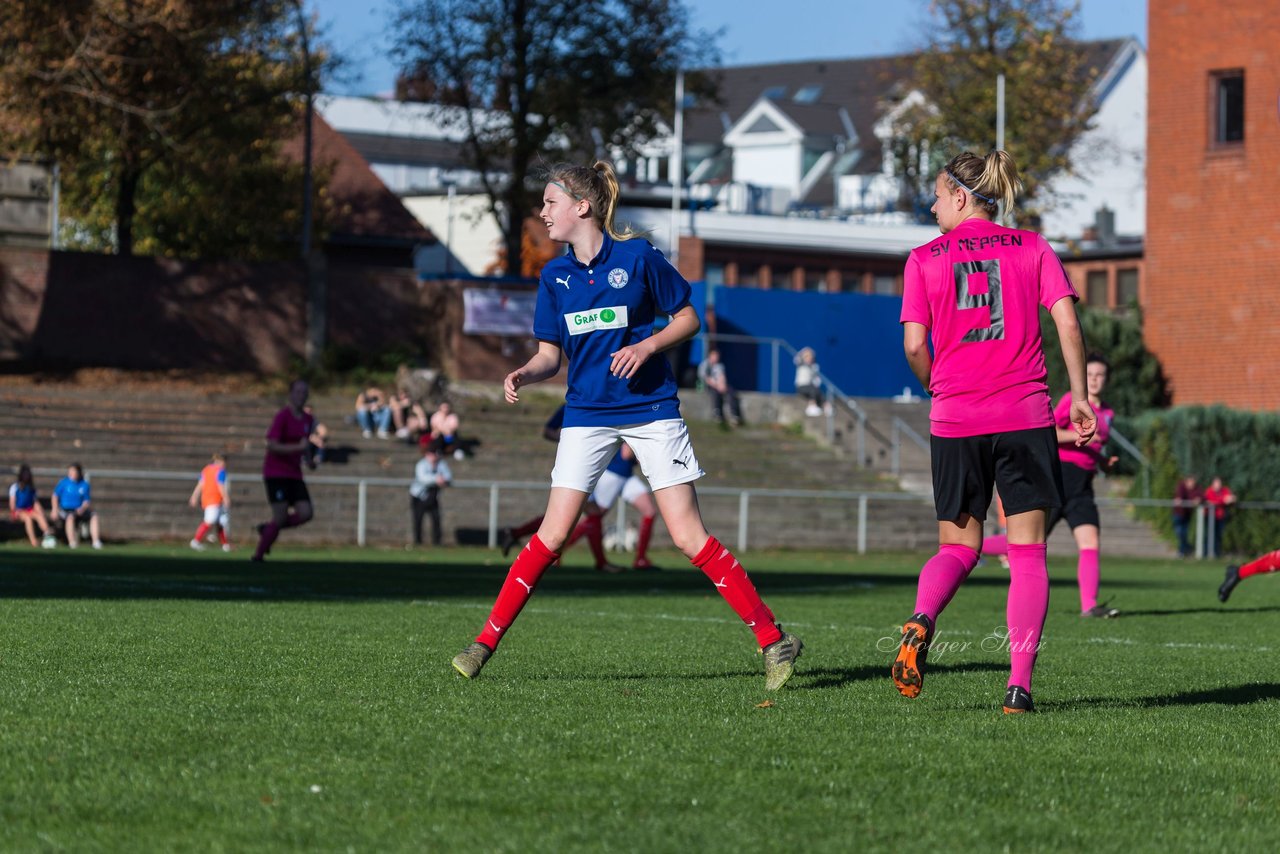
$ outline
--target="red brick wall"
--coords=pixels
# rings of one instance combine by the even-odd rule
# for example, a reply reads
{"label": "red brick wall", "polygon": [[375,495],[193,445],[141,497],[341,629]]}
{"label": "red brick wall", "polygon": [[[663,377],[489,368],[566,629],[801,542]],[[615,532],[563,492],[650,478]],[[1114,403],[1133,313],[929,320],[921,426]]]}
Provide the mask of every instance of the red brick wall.
{"label": "red brick wall", "polygon": [[[1258,410],[1280,407],[1280,211],[1280,16],[1275,3],[1248,0],[1154,0],[1149,5],[1148,208],[1144,283],[1145,336],[1172,381],[1175,404],[1221,404]],[[1243,145],[1216,147],[1211,140],[1211,70],[1244,69],[1245,79],[1245,129]]]}

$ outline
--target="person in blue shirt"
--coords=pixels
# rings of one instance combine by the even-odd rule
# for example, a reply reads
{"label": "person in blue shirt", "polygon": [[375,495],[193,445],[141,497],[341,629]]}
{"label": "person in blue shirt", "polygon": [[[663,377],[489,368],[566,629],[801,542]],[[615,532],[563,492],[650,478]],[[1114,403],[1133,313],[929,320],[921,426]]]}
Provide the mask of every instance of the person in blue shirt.
{"label": "person in blue shirt", "polygon": [[52,499],[52,515],[55,521],[64,520],[69,548],[78,548],[79,538],[78,526],[83,522],[88,523],[93,549],[101,549],[100,524],[97,514],[91,505],[91,490],[89,482],[84,479],[83,469],[79,462],[69,465],[67,476],[58,482],[54,489]]}
{"label": "person in blue shirt", "polygon": [[28,464],[22,463],[19,468],[16,481],[9,488],[9,506],[11,519],[22,521],[30,543],[33,547],[38,545],[34,527],[39,526],[45,548],[53,548],[56,543],[38,498],[32,472]]}
{"label": "person in blue shirt", "polygon": [[[601,475],[623,440],[631,447],[646,477],[673,542],[708,578],[753,633],[764,655],[767,691],[779,689],[790,677],[803,646],[798,638],[780,628],[736,557],[703,526],[693,482],[703,475],[680,412],[674,377],[663,351],[687,341],[701,330],[688,284],[655,247],[613,224],[620,189],[611,165],[600,160],[589,168],[564,164],[550,168],[540,215],[552,241],[566,244],[567,252],[549,262],[541,272],[533,326],[539,349],[524,365],[507,375],[503,384],[506,401],[518,404],[520,388],[555,377],[567,356],[568,374],[564,417],[547,507],[542,524],[516,558],[481,633],[451,663],[466,678],[476,677],[524,606],[542,575],[556,560]],[[671,319],[663,330],[653,330],[659,313]]]}

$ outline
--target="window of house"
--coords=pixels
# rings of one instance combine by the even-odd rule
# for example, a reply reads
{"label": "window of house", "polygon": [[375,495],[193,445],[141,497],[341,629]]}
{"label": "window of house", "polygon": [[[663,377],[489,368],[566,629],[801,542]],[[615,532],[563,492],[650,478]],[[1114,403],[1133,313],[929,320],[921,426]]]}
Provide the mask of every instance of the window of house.
{"label": "window of house", "polygon": [[1136,268],[1120,269],[1117,274],[1117,303],[1121,306],[1126,306],[1137,304],[1139,300],[1139,272]]}
{"label": "window of house", "polygon": [[764,90],[761,97],[773,100],[781,100],[785,95],[788,88],[784,85],[777,85],[769,87]]}
{"label": "window of house", "polygon": [[1214,105],[1214,142],[1218,144],[1242,143],[1244,139],[1244,70],[1212,72]]}
{"label": "window of house", "polygon": [[827,289],[825,272],[820,270],[806,269],[804,273],[804,290],[811,291],[825,292]]}
{"label": "window of house", "polygon": [[793,101],[800,103],[815,103],[819,98],[823,88],[821,84],[812,84],[801,87],[793,96]]}
{"label": "window of house", "polygon": [[1108,293],[1108,276],[1106,270],[1096,270],[1088,272],[1086,276],[1085,295],[1088,306],[1097,308],[1105,308],[1109,306]]}
{"label": "window of house", "polygon": [[864,275],[862,271],[842,271],[841,276],[842,281],[841,286],[842,290],[846,292],[855,292],[859,293],[863,292],[863,283]]}
{"label": "window of house", "polygon": [[754,265],[740,264],[737,284],[741,286],[752,287],[758,287],[760,281],[759,272],[759,267]]}

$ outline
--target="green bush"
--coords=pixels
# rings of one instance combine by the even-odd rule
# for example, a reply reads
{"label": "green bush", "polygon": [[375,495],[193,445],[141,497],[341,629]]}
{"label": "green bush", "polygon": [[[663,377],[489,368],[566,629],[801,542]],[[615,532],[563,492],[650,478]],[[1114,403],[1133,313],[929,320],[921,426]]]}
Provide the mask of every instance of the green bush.
{"label": "green bush", "polygon": [[[1122,314],[1079,306],[1078,311],[1087,353],[1098,352],[1110,363],[1109,377],[1104,399],[1120,415],[1134,416],[1152,409],[1161,409],[1168,406],[1171,400],[1167,380],[1157,359],[1146,347],[1142,335],[1142,317],[1137,307],[1132,307]],[[1041,321],[1048,374],[1048,384],[1055,401],[1070,388],[1054,324],[1048,312],[1041,311]]]}

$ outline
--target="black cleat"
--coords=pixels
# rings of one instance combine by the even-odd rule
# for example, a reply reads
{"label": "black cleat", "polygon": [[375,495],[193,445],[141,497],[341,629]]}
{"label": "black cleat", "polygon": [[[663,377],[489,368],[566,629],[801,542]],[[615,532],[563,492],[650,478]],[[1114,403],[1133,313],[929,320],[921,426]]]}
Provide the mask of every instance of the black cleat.
{"label": "black cleat", "polygon": [[1035,709],[1030,693],[1025,688],[1015,685],[1009,687],[1003,705],[1004,714],[1034,713]]}
{"label": "black cleat", "polygon": [[1226,567],[1224,580],[1218,590],[1218,597],[1221,602],[1225,603],[1228,599],[1235,586],[1240,582],[1239,566],[1235,565],[1230,565]]}

